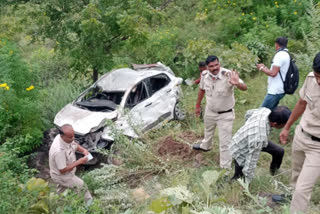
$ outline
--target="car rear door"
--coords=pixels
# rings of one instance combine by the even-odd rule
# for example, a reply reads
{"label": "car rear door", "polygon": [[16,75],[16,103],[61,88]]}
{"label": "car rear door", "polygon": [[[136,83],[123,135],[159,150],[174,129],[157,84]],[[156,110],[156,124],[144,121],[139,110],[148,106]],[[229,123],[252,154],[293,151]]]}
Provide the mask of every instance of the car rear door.
{"label": "car rear door", "polygon": [[161,74],[150,77],[146,81],[150,96],[145,106],[145,110],[152,118],[148,124],[144,129],[145,131],[151,129],[160,123],[167,119],[171,119],[173,110],[176,102],[176,98],[173,94],[173,92],[170,84],[171,82],[170,78],[165,74]]}

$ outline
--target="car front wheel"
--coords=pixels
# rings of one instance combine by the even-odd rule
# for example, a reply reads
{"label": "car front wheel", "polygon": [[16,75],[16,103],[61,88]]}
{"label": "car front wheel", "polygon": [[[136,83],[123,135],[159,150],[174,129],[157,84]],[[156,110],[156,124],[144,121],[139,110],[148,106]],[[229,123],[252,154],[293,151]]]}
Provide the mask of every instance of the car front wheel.
{"label": "car front wheel", "polygon": [[186,115],[186,114],[181,103],[179,102],[177,102],[174,108],[174,119],[177,120],[181,120],[185,119]]}

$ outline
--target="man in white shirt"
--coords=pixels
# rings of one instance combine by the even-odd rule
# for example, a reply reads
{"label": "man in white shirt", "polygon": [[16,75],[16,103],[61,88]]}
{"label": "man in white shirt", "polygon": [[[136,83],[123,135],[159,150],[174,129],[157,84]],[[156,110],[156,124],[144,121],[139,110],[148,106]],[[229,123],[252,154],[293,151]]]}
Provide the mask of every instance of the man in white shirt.
{"label": "man in white shirt", "polygon": [[271,68],[269,69],[263,64],[257,64],[257,69],[265,73],[268,77],[268,86],[267,93],[261,106],[268,108],[272,110],[277,106],[279,102],[285,95],[283,82],[285,79],[290,63],[290,58],[287,47],[288,39],[284,37],[278,37],[275,42],[275,46],[276,52],[272,61]]}

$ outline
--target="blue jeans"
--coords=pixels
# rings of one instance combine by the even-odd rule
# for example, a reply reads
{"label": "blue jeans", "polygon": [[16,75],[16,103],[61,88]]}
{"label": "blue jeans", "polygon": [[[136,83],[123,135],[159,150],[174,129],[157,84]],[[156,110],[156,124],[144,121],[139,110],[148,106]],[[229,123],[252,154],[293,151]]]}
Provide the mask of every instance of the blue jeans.
{"label": "blue jeans", "polygon": [[275,94],[277,95],[268,94],[266,95],[262,104],[261,107],[265,107],[270,109],[271,111],[277,106],[279,102],[285,95],[284,93],[282,94]]}

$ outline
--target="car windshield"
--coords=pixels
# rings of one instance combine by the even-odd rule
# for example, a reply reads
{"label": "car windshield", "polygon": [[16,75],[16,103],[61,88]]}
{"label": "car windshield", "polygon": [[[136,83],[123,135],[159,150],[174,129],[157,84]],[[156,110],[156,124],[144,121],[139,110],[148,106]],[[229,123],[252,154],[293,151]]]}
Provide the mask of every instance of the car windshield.
{"label": "car windshield", "polygon": [[92,88],[89,90],[77,100],[75,104],[80,107],[86,109],[93,111],[107,112],[114,111],[120,103],[124,94],[124,91],[113,91],[107,92],[98,87],[94,87],[96,88]]}

